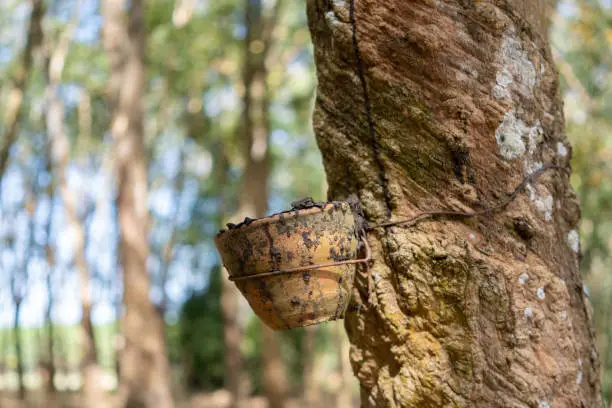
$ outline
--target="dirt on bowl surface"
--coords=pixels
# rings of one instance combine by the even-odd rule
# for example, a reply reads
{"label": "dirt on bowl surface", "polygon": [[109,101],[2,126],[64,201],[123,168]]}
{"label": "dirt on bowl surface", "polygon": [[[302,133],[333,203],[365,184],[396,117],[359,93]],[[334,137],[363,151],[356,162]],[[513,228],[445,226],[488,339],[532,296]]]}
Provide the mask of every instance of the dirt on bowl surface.
{"label": "dirt on bowl surface", "polygon": [[[232,278],[242,278],[234,281],[257,315],[271,328],[279,330],[310,325],[343,317],[352,292],[352,287],[356,266],[352,264],[333,265],[333,263],[356,259],[359,246],[359,233],[352,207],[346,202],[317,203],[312,200],[299,200],[291,210],[239,224],[215,237],[215,242],[224,264]],[[307,266],[330,264],[324,267],[281,274],[269,275],[272,271],[290,270]]]}
{"label": "dirt on bowl surface", "polygon": [[341,204],[341,201],[317,202],[311,197],[307,197],[293,201],[291,204],[291,209],[275,213],[259,218],[251,218],[247,217],[241,222],[237,224],[231,223],[226,224],[227,229],[222,229],[218,232],[217,236],[227,231],[241,228],[249,225],[253,222],[269,218],[273,218],[281,214],[286,214],[302,210],[313,208],[317,208],[322,209],[329,204],[336,205]]}

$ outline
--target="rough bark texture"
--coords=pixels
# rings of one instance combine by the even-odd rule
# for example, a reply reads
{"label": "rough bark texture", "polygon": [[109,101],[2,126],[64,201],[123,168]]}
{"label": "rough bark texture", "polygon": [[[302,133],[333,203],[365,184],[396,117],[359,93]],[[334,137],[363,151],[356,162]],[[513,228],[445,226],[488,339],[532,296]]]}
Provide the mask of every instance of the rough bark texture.
{"label": "rough bark texture", "polygon": [[[357,192],[370,224],[409,217],[421,211],[444,209],[464,211],[484,209],[502,200],[529,174],[545,163],[567,164],[571,150],[563,133],[564,122],[556,72],[547,40],[544,1],[511,0],[479,1],[440,1],[308,0],[308,16],[314,44],[319,84],[314,124],[330,187],[330,198],[339,199]],[[361,384],[362,405],[370,407],[601,407],[598,356],[593,340],[589,306],[579,272],[578,202],[569,184],[569,172],[553,170],[538,178],[501,213],[467,220],[437,218],[409,227],[376,228],[368,234],[375,261],[370,270],[374,288],[368,299],[366,273],[357,279],[354,301],[359,308],[346,314],[346,327],[350,339],[353,370]]]}
{"label": "rough bark texture", "polygon": [[24,96],[27,82],[33,61],[34,51],[41,44],[43,39],[42,20],[44,13],[44,0],[33,0],[30,2],[32,7],[26,41],[25,47],[22,54],[22,59],[21,66],[18,68],[13,80],[13,85],[4,112],[4,125],[1,142],[0,153],[0,181],[2,178],[7,167],[11,147],[17,138],[19,124],[22,112]]}
{"label": "rough bark texture", "polygon": [[126,345],[121,353],[120,379],[125,407],[169,408],[173,406],[170,383],[170,370],[165,348],[163,320],[149,299],[150,280],[146,266],[149,250],[148,243],[147,166],[144,154],[143,97],[145,78],[144,65],[145,35],[143,1],[131,0],[127,17],[123,15],[124,4],[123,0],[107,0],[102,3],[102,11],[105,21],[103,36],[104,45],[109,57],[111,69],[111,77],[109,81],[109,95],[113,117],[111,130],[114,142],[114,157],[118,190],[117,203],[121,235],[120,248],[124,280],[123,301],[126,309],[122,327]]}

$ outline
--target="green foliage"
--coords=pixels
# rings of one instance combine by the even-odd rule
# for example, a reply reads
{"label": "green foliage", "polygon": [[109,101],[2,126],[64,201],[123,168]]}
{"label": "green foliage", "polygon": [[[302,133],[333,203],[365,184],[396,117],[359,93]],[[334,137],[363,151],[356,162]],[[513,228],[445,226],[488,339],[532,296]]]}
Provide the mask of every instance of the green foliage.
{"label": "green foliage", "polygon": [[[78,341],[81,328],[77,325],[54,325],[54,348],[56,360],[59,367],[74,369],[78,367],[81,357]],[[47,326],[39,327],[21,327],[23,361],[26,370],[33,370],[41,359],[46,355],[47,334],[48,330]],[[116,324],[110,324],[98,325],[94,327],[98,357],[98,361],[106,370],[114,370],[114,358],[113,341],[116,331]],[[16,362],[14,338],[12,328],[0,328],[0,336],[2,348],[0,352],[0,364],[5,363],[9,369],[15,369]]]}
{"label": "green foliage", "polygon": [[193,294],[183,305],[180,316],[180,352],[185,370],[186,384],[190,389],[212,390],[223,386],[224,372],[224,357],[223,324],[220,305],[221,285],[221,276],[222,270],[218,265],[211,269],[209,284],[206,292]]}
{"label": "green foliage", "polygon": [[[248,373],[252,383],[254,393],[258,394],[262,392],[262,379],[260,374],[263,368],[262,351],[263,348],[261,328],[263,323],[257,318],[253,316],[248,322],[245,331],[243,342],[243,350],[245,362],[245,369]],[[289,382],[294,388],[303,383],[303,347],[304,329],[294,329],[285,331],[279,332],[279,344],[281,352],[281,356],[287,372]]]}

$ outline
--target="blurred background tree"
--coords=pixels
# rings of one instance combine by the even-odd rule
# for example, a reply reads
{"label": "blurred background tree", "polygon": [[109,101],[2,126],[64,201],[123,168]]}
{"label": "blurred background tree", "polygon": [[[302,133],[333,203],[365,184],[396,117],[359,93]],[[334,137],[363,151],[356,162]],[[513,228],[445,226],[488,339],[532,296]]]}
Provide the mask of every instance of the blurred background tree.
{"label": "blurred background tree", "polygon": [[[315,144],[310,120],[315,84],[312,54],[303,1],[189,0],[150,0],[143,3],[143,59],[142,133],[147,199],[148,222],[140,236],[149,248],[146,264],[152,308],[164,326],[163,339],[170,368],[168,380],[177,407],[265,406],[275,398],[281,406],[358,406],[358,387],[347,363],[347,343],[341,322],[274,335],[266,334],[221,270],[212,239],[224,222],[283,210],[296,198],[310,196],[323,201],[326,189],[320,155]],[[124,43],[104,44],[103,32],[109,24],[98,0],[8,0],[0,2],[0,253],[0,406],[98,406],[119,401],[121,355],[129,346],[123,303],[125,264],[120,245],[119,170],[122,165],[113,146],[113,126],[122,125],[111,99],[132,81],[116,84],[113,75],[123,67]],[[568,0],[555,3],[551,20],[551,38],[561,77],[568,134],[572,144],[573,183],[582,201],[582,266],[592,302],[603,366],[603,393],[609,407],[612,403],[612,330],[609,311],[612,306],[612,138],[612,3],[606,0]],[[284,389],[265,390],[270,361],[286,374],[276,377]],[[255,191],[246,192],[257,156],[266,160]],[[89,383],[105,392],[98,405],[84,403]],[[111,9],[125,25],[131,10],[116,2]],[[259,124],[250,122],[249,109],[258,109]],[[117,61],[108,52],[112,45],[119,46]]]}
{"label": "blurred background tree", "polygon": [[597,340],[602,362],[602,388],[607,406],[612,406],[612,330],[610,309],[612,305],[612,221],[612,139],[610,135],[612,128],[612,5],[609,1],[584,0],[559,2],[551,20],[551,36],[555,58],[559,69],[565,105],[566,130],[572,145],[572,162],[573,170],[572,183],[580,199],[582,211],[582,220],[580,229],[582,256],[581,266],[586,284],[584,289],[591,298],[597,333]]}

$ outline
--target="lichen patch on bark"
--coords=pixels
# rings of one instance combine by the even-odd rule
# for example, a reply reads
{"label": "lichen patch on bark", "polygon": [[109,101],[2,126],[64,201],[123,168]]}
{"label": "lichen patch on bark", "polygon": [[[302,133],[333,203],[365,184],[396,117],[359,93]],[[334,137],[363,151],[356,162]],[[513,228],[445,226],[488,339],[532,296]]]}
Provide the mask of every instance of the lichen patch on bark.
{"label": "lichen patch on bark", "polygon": [[558,142],[557,145],[557,151],[558,155],[562,157],[566,157],[568,153],[568,149],[567,148],[562,142]]}
{"label": "lichen patch on bark", "polygon": [[567,240],[567,241],[570,247],[574,253],[578,253],[580,248],[580,238],[578,233],[576,230],[572,230],[568,233]]}
{"label": "lichen patch on bark", "polygon": [[[496,130],[495,134],[500,153],[505,159],[511,160],[521,157],[527,150],[530,155],[536,152],[537,147],[542,140],[543,132],[539,119],[533,126],[528,126],[518,116],[516,110],[511,110],[505,114],[502,122]],[[531,164],[526,165],[533,172]]]}
{"label": "lichen patch on bark", "polygon": [[504,35],[499,55],[499,57],[502,67],[496,74],[496,84],[493,90],[494,95],[497,99],[510,98],[512,88],[525,95],[529,95],[533,92],[536,85],[536,69],[534,65],[520,40],[517,37],[515,30],[513,29]]}
{"label": "lichen patch on bark", "polygon": [[526,151],[526,147],[523,138],[529,134],[529,129],[522,120],[516,117],[516,111],[510,111],[505,114],[504,119],[497,129],[495,134],[498,145],[499,145],[500,153],[503,157],[509,160],[517,158],[523,155]]}

